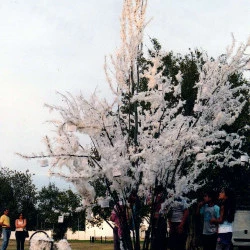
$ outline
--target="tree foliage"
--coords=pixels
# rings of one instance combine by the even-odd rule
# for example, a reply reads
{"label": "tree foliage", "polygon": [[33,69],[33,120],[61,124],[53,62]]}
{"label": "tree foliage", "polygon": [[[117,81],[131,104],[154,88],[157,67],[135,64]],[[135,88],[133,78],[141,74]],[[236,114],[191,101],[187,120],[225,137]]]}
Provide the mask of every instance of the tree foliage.
{"label": "tree foliage", "polygon": [[[126,216],[127,202],[132,192],[135,192],[142,202],[150,196],[151,201],[148,214],[149,218],[149,233],[152,233],[152,218],[156,211],[155,196],[158,185],[164,188],[165,199],[161,206],[162,214],[176,203],[175,198],[183,197],[190,205],[194,200],[191,194],[207,183],[203,173],[211,169],[240,166],[242,155],[248,156],[249,124],[244,118],[244,112],[249,118],[249,83],[243,79],[241,74],[249,61],[249,56],[245,53],[250,43],[236,48],[234,40],[232,46],[221,56],[215,59],[209,57],[204,53],[196,50],[185,56],[164,53],[157,41],[153,39],[153,47],[146,56],[143,47],[143,32],[146,25],[145,16],[147,1],[139,0],[124,0],[121,22],[121,46],[110,60],[105,62],[105,70],[109,86],[113,94],[113,100],[99,99],[95,92],[88,100],[82,95],[74,97],[70,94],[61,94],[65,105],[60,106],[46,105],[59,113],[62,118],[51,121],[56,127],[57,132],[54,138],[45,137],[46,152],[22,157],[29,158],[46,158],[50,160],[51,174],[60,176],[73,183],[84,200],[88,220],[92,220],[92,211],[106,211],[102,202],[109,200],[110,205],[115,205],[123,228],[125,249],[140,249],[138,227],[133,229],[135,237],[131,238],[129,221]],[[86,135],[92,140],[90,145],[83,144],[80,134]],[[138,223],[145,214],[141,210],[132,216]]]}
{"label": "tree foliage", "polygon": [[[193,111],[197,94],[195,87],[195,83],[199,80],[199,69],[205,64],[204,56],[208,57],[207,52],[196,50],[192,51],[190,48],[189,54],[183,55],[179,54],[175,55],[172,51],[163,58],[163,63],[165,67],[164,75],[168,76],[173,79],[176,74],[180,71],[182,72],[182,98],[186,101],[184,109],[184,115],[196,115]],[[205,180],[205,186],[200,190],[201,194],[205,189],[215,189],[219,190],[222,186],[229,186],[234,189],[239,193],[242,193],[249,186],[249,169],[245,166],[241,166],[239,163],[237,168],[230,168],[227,164],[220,168],[215,163],[214,168],[206,168],[199,178],[201,180]],[[245,105],[238,117],[231,125],[224,125],[223,128],[227,133],[233,133],[243,135],[245,139],[244,139],[242,147],[242,153],[247,154],[250,149],[250,138],[249,129],[246,129],[249,125],[250,118],[248,92],[246,91],[240,91],[246,101]],[[229,76],[228,81],[232,86],[237,87],[249,84],[244,76],[242,72],[235,72],[234,74]],[[229,143],[220,147],[221,153],[225,150]],[[244,202],[242,199],[239,199],[239,206],[242,206]],[[157,43],[159,48],[159,43],[153,38],[153,43]],[[210,61],[215,61],[211,56]],[[196,195],[196,197],[200,195]]]}
{"label": "tree foliage", "polygon": [[18,218],[18,213],[23,212],[26,217],[29,221],[29,226],[31,229],[34,228],[36,221],[34,215],[36,212],[35,206],[36,202],[36,188],[32,181],[32,176],[28,169],[24,172],[13,170],[6,168],[1,168],[1,174],[0,178],[1,182],[1,193],[0,200],[1,212],[7,206],[10,210],[10,215],[13,219],[11,220],[12,228],[14,228],[14,218]]}
{"label": "tree foliage", "polygon": [[[44,186],[38,194],[38,208],[40,227],[43,229],[54,229],[54,236],[55,240],[62,239],[64,235],[68,228],[70,228],[74,231],[79,230],[83,230],[85,227],[85,212],[80,209],[81,205],[81,200],[80,196],[74,193],[70,190],[62,191],[51,182],[48,186]],[[64,216],[63,222],[58,223],[58,216]]]}
{"label": "tree foliage", "polygon": [[8,169],[10,168],[1,168],[0,173],[1,188],[0,199],[0,208],[2,212],[5,208],[9,208],[10,212],[11,224],[12,229],[15,230],[15,220],[21,211],[24,215],[28,222],[28,230],[46,229],[55,230],[61,226],[58,223],[58,216],[66,213],[64,226],[66,231],[70,227],[73,231],[85,229],[85,212],[79,209],[81,206],[81,198],[71,190],[60,190],[53,184],[49,184],[48,187],[43,187],[39,192],[32,181],[32,174],[27,170],[24,172],[13,170]]}

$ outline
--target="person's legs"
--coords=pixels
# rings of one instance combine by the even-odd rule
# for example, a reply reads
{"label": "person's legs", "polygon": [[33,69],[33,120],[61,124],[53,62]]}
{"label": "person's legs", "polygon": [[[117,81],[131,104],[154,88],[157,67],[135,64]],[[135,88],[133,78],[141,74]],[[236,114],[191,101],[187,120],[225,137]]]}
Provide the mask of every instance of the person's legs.
{"label": "person's legs", "polygon": [[182,232],[184,233],[178,234],[178,238],[179,240],[177,242],[176,249],[179,250],[185,250],[186,248],[186,244],[187,236],[186,232]]}
{"label": "person's legs", "polygon": [[24,244],[25,240],[23,238],[20,242],[20,250],[24,250]]}
{"label": "person's legs", "polygon": [[16,246],[17,250],[20,250],[20,243],[19,232],[17,231],[15,232],[16,242]]}
{"label": "person's legs", "polygon": [[168,246],[170,250],[174,250],[178,249],[176,248],[178,243],[179,238],[178,237],[177,228],[178,224],[176,223],[171,223],[170,229],[169,238]]}
{"label": "person's legs", "polygon": [[216,250],[224,250],[223,244],[219,243],[217,243],[216,246]]}
{"label": "person's legs", "polygon": [[9,229],[7,229],[7,244],[6,249],[7,249],[9,241],[11,234],[11,230]]}
{"label": "person's legs", "polygon": [[20,246],[20,250],[24,250],[24,246],[25,238],[24,231],[21,232]]}
{"label": "person's legs", "polygon": [[203,250],[210,250],[210,249],[209,246],[210,248],[209,241],[209,235],[207,235],[203,234],[202,237],[202,242]]}
{"label": "person's legs", "polygon": [[8,245],[11,232],[11,231],[10,229],[2,228],[3,239],[2,246],[2,250],[6,250]]}
{"label": "person's legs", "polygon": [[224,249],[225,250],[231,250],[232,248],[231,247],[231,243],[230,245],[226,245]]}
{"label": "person's legs", "polygon": [[2,244],[2,250],[5,250],[6,249],[7,239],[7,233],[5,228],[2,228],[2,235],[3,239]]}
{"label": "person's legs", "polygon": [[216,249],[217,235],[218,234],[214,234],[210,235],[203,235],[202,240],[203,250],[214,250]]}
{"label": "person's legs", "polygon": [[120,250],[120,242],[118,234],[118,228],[115,226],[113,230],[114,244],[114,250]]}
{"label": "person's legs", "polygon": [[154,228],[154,235],[153,233],[154,240],[152,242],[152,250],[165,250],[167,246],[166,240],[167,226],[166,221],[163,217],[159,217],[161,218],[158,218],[157,223]]}
{"label": "person's legs", "polygon": [[186,228],[182,233],[179,232],[178,227],[180,223],[171,223],[169,238],[168,246],[170,250],[185,250],[186,248],[187,232]]}
{"label": "person's legs", "polygon": [[18,239],[16,239],[16,242],[17,250],[20,250],[20,240]]}
{"label": "person's legs", "polygon": [[223,233],[218,235],[218,239],[216,247],[216,250],[230,250],[231,248],[231,242],[232,236],[232,232],[227,232],[229,233]]}
{"label": "person's legs", "polygon": [[214,234],[210,236],[210,248],[211,250],[215,250],[216,248],[217,240],[217,236],[218,238],[217,234]]}

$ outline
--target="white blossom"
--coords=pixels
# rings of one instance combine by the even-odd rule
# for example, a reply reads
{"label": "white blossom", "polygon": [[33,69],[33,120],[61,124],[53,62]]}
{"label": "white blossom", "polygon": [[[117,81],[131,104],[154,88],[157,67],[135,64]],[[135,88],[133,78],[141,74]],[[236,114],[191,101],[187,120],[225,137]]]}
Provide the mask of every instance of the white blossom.
{"label": "white blossom", "polygon": [[[148,56],[147,60],[152,63],[145,69],[141,69],[138,65],[138,59],[142,53],[143,33],[146,25],[145,16],[147,1],[137,0],[125,0],[121,18],[121,47],[105,63],[105,71],[108,83],[114,95],[112,100],[100,99],[95,92],[88,100],[82,95],[73,96],[69,93],[60,95],[65,103],[61,106],[45,105],[50,109],[56,111],[61,115],[60,119],[53,123],[57,132],[53,138],[45,137],[46,151],[40,154],[31,156],[30,158],[45,158],[50,160],[50,170],[52,175],[60,176],[66,180],[72,182],[83,199],[83,205],[87,210],[87,219],[92,220],[91,208],[98,204],[97,196],[93,183],[101,180],[110,193],[116,191],[121,199],[126,199],[130,191],[139,186],[138,193],[142,195],[147,193],[157,182],[163,184],[172,196],[165,204],[170,204],[175,197],[185,196],[189,191],[197,190],[203,183],[196,183],[198,175],[204,170],[210,167],[212,162],[220,167],[240,165],[240,160],[236,155],[242,154],[242,148],[245,136],[226,132],[224,127],[232,125],[239,116],[246,104],[247,100],[243,95],[239,94],[243,91],[249,94],[249,83],[235,87],[229,81],[230,76],[244,70],[249,61],[249,56],[244,53],[250,45],[242,45],[237,49],[234,40],[232,45],[225,54],[222,61],[221,57],[214,60],[204,57],[205,63],[199,70],[199,79],[195,85],[197,92],[194,108],[194,116],[185,116],[183,110],[185,103],[181,96],[182,73],[180,71],[175,77],[179,85],[173,85],[172,79],[163,76],[162,53],[158,52]],[[138,77],[142,79],[147,79],[147,90],[139,89]],[[79,134],[86,136],[90,139],[91,143],[86,146],[79,138]],[[223,152],[218,150],[223,142],[228,144]],[[172,95],[176,101],[170,101],[165,95]],[[148,103],[149,108],[145,108],[140,102]],[[132,110],[126,111],[130,104],[134,106]],[[117,170],[121,173],[116,175],[112,174]],[[190,163],[185,170],[186,163]],[[134,137],[130,136],[134,131]],[[157,89],[160,84],[161,90]]]}

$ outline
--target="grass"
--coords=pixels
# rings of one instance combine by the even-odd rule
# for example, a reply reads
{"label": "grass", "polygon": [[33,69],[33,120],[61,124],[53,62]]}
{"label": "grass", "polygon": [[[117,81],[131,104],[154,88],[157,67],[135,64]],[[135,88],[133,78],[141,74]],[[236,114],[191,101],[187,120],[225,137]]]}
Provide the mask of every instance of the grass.
{"label": "grass", "polygon": [[113,250],[113,243],[110,242],[106,243],[101,243],[97,242],[95,243],[91,243],[88,241],[69,241],[69,242],[71,246],[72,250]]}
{"label": "grass", "polygon": [[[71,246],[72,250],[113,250],[113,244],[112,242],[104,243],[100,243],[98,242],[94,243],[90,243],[89,241],[71,240],[69,242]],[[16,241],[14,240],[10,240],[9,243],[7,250],[16,250]],[[29,242],[27,239],[25,242],[25,250],[29,250]],[[2,240],[0,240],[0,244],[2,244]]]}

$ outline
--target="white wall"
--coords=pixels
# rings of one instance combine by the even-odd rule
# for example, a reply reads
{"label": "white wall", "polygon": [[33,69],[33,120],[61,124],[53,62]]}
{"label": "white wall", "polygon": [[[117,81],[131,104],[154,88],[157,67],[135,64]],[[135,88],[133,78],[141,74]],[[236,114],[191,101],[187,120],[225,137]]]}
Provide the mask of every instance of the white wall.
{"label": "white wall", "polygon": [[[102,225],[100,228],[95,226],[96,227],[93,227],[86,225],[86,230],[84,231],[77,231],[74,233],[70,230],[67,231],[66,236],[68,240],[90,240],[90,237],[100,237],[102,236],[104,240],[105,235],[107,237],[113,237],[113,231],[111,227],[105,222],[104,221]],[[15,231],[13,231],[12,230],[10,239],[15,239]],[[52,234],[52,231],[45,231],[49,236],[50,238]],[[36,231],[29,231],[29,236],[30,236]]]}
{"label": "white wall", "polygon": [[[15,231],[12,231],[11,234],[10,239],[15,239]],[[49,231],[45,231],[48,235],[50,238],[52,235],[52,231],[48,230]],[[33,236],[31,235],[37,231],[29,231],[29,236]]]}
{"label": "white wall", "polygon": [[[90,240],[90,237],[98,237],[98,238],[102,236],[102,237],[104,241],[105,237],[112,238],[113,236],[113,231],[109,224],[105,222],[104,221],[101,227],[92,227],[88,225],[86,225],[86,230],[84,231],[77,231],[74,233],[70,230],[67,231],[66,236],[68,240]],[[145,236],[145,230],[147,226],[147,224],[148,223],[144,222],[144,226],[141,227],[140,234],[141,238],[144,238]],[[10,239],[15,239],[15,231],[13,231],[12,230]],[[50,238],[52,235],[52,231],[48,230],[50,231],[45,231],[49,236]],[[33,233],[35,233],[35,231],[29,231],[29,236],[32,236]]]}
{"label": "white wall", "polygon": [[87,225],[86,226],[86,230],[84,231],[76,231],[75,233],[71,233],[73,232],[69,230],[67,232],[67,239],[70,240],[74,239],[85,240],[89,240],[91,236],[92,237],[100,237],[102,236],[104,240],[105,235],[107,237],[112,237],[113,235],[113,231],[111,227],[105,222],[104,221],[101,227],[91,227]]}

